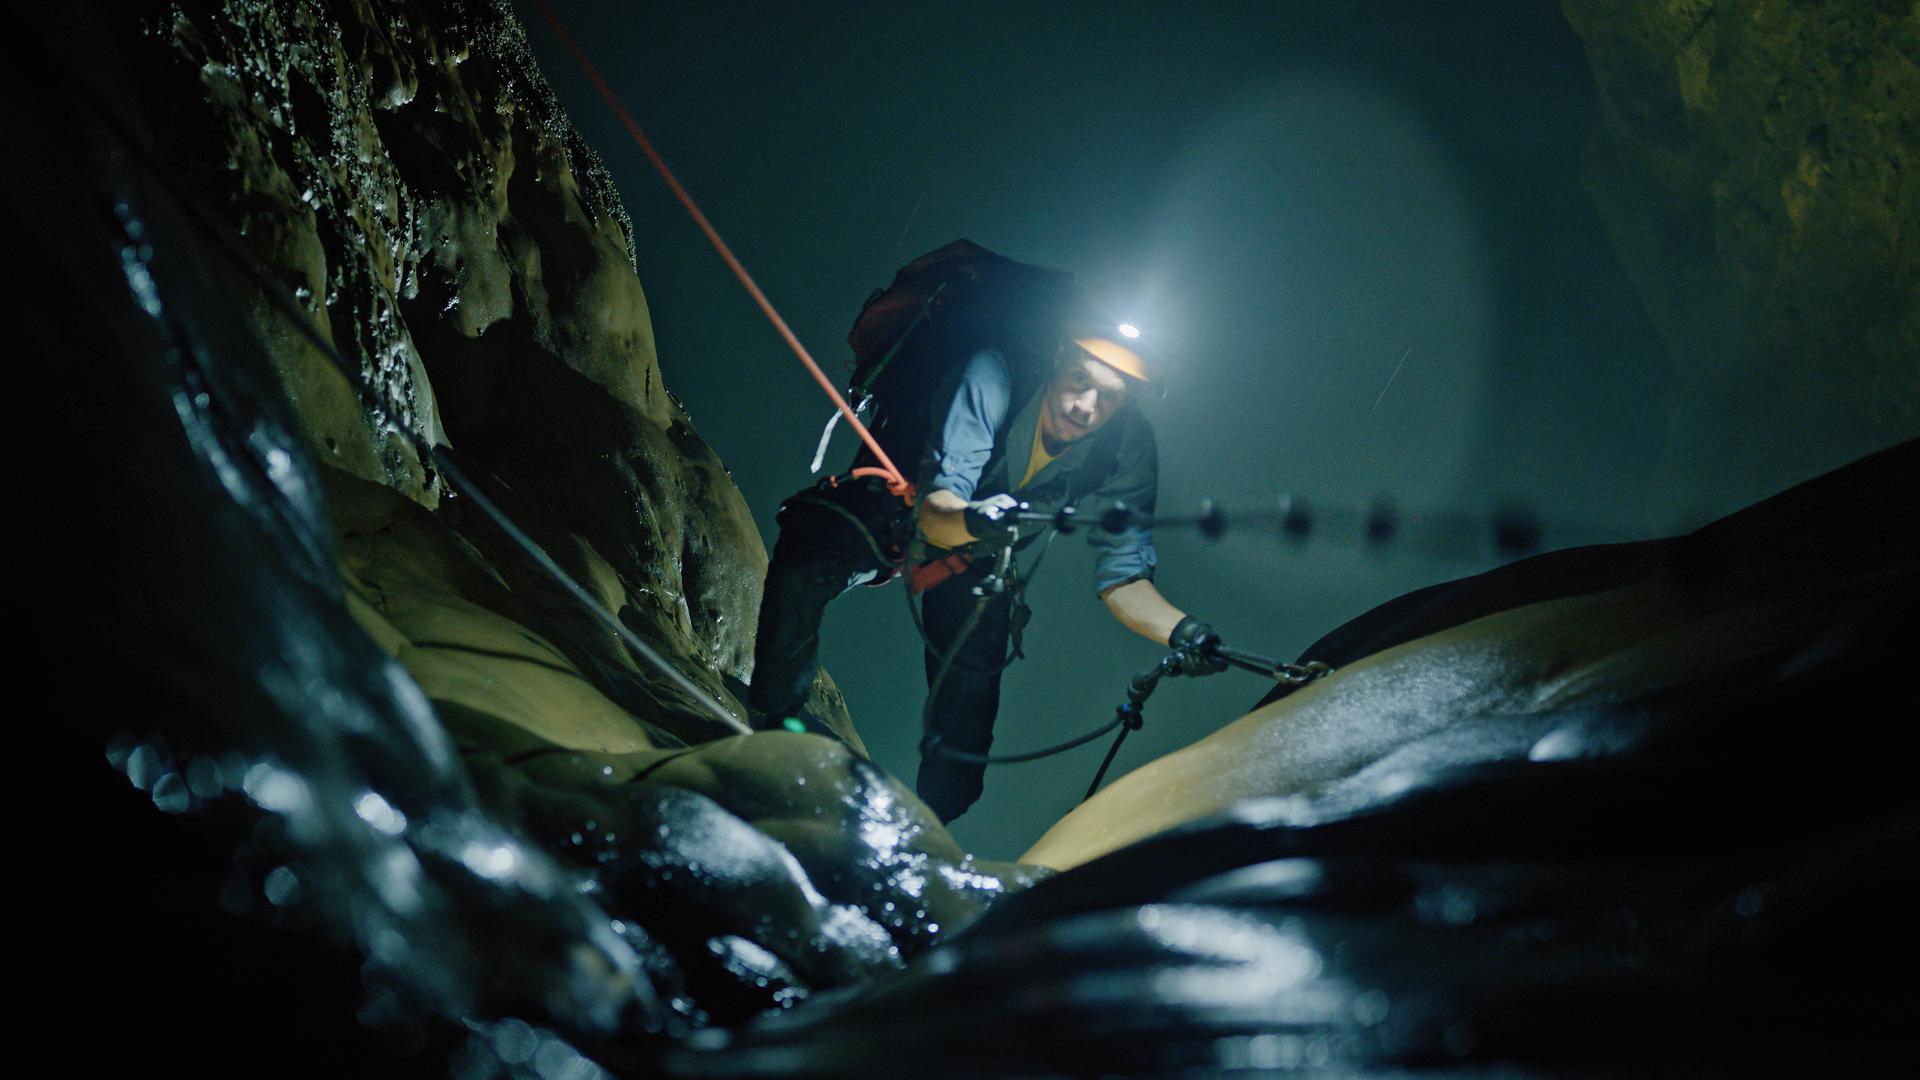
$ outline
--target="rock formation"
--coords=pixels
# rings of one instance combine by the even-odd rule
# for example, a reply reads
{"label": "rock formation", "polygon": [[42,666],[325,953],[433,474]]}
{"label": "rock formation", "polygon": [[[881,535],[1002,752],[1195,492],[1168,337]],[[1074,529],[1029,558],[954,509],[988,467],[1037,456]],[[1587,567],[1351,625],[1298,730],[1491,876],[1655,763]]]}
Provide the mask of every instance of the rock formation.
{"label": "rock formation", "polygon": [[[43,378],[58,433],[34,468],[56,547],[47,577],[70,588],[30,674],[69,696],[41,708],[80,735],[72,790],[100,815],[80,846],[87,872],[57,885],[98,906],[74,932],[121,1056],[185,1046],[219,1072],[349,1061],[356,1074],[451,1063],[461,1075],[619,1071],[713,1076],[1462,1067],[1480,1071],[1835,1070],[1896,1046],[1912,997],[1847,974],[1850,960],[1911,966],[1903,872],[1918,841],[1904,678],[1920,576],[1903,511],[1920,444],[1905,444],[1676,541],[1559,553],[1406,596],[1339,628],[1309,651],[1339,672],[1123,779],[1060,824],[1031,855],[1063,873],[971,861],[902,786],[832,739],[779,732],[732,736],[574,605],[400,431],[452,447],[475,481],[618,617],[723,702],[739,683],[764,556],[738,495],[660,382],[626,227],[605,177],[552,102],[503,3],[232,1],[130,15],[101,4],[45,9],[32,25],[55,69],[45,109],[10,111],[6,202],[24,266],[21,366]],[[363,400],[294,324],[298,316],[352,360],[383,400]],[[858,741],[824,683],[817,708]]]}
{"label": "rock formation", "polygon": [[1335,630],[1305,654],[1339,666],[1334,675],[1264,706],[1201,743],[1137,770],[1068,816],[1026,857],[1069,868],[1008,899],[923,961],[852,996],[759,1019],[723,1047],[675,1049],[666,1061],[701,1076],[896,1073],[938,1060],[960,1075],[1386,1072],[1483,1068],[1511,1075],[1874,1072],[1905,1056],[1906,966],[1920,951],[1907,927],[1907,870],[1920,846],[1920,814],[1906,774],[1916,746],[1904,673],[1920,591],[1920,552],[1891,494],[1920,469],[1920,442],[1908,442],[1680,539],[1562,551],[1399,597]]}
{"label": "rock formation", "polygon": [[1671,353],[1677,385],[1669,410],[1668,484],[1691,512],[1719,515],[1819,472],[1920,432],[1920,8],[1909,0],[1818,2],[1743,0],[1563,0],[1563,11],[1586,42],[1599,92],[1600,114],[1587,154],[1586,182],[1616,250]]}
{"label": "rock formation", "polygon": [[[255,298],[251,314],[327,477],[359,612],[434,698],[476,708],[475,684],[505,689],[493,704],[526,721],[525,701],[540,698],[548,736],[573,723],[570,744],[589,749],[636,749],[665,732],[671,741],[710,737],[715,729],[556,590],[526,575],[422,461],[394,424],[453,447],[487,489],[624,622],[722,699],[747,675],[764,549],[740,494],[661,381],[645,295],[633,271],[629,222],[602,166],[559,109],[504,4],[265,2],[177,5],[142,21],[140,47],[129,55],[149,138],[305,307],[315,324],[397,408],[389,425],[273,307]],[[821,713],[846,721],[828,682]]]}
{"label": "rock formation", "polygon": [[1263,706],[1204,739],[1131,772],[1062,819],[1022,860],[1063,870],[1161,832],[1228,812],[1244,800],[1295,799],[1301,806],[1350,812],[1391,800],[1437,768],[1513,759],[1553,760],[1593,740],[1631,743],[1658,710],[1638,704],[1683,686],[1711,686],[1775,657],[1788,657],[1841,627],[1874,616],[1891,619],[1901,597],[1920,585],[1914,549],[1885,499],[1920,458],[1920,443],[1911,443],[1679,538],[1554,552],[1407,595],[1328,634],[1300,658],[1335,665],[1333,674]]}
{"label": "rock formation", "polygon": [[[370,984],[413,1021],[515,1016],[600,1044],[727,1021],[896,967],[1030,874],[975,864],[902,785],[867,764],[831,682],[821,679],[812,705],[854,749],[815,735],[732,735],[550,581],[493,520],[422,457],[421,446],[450,446],[466,475],[627,627],[737,714],[766,554],[736,488],[661,383],[624,215],[603,171],[555,105],[505,3],[206,3],[142,13],[82,5],[48,12],[38,25],[62,92],[45,112],[16,115],[14,145],[46,148],[9,175],[7,205],[23,219],[22,252],[43,268],[30,307],[95,297],[92,319],[32,322],[34,367],[56,375],[59,414],[90,435],[79,452],[101,494],[83,505],[76,537],[132,564],[83,609],[113,628],[126,677],[98,713],[109,760],[149,805],[248,834],[227,884],[234,906],[320,926],[367,958]],[[138,893],[173,875],[144,853],[187,844],[177,832],[137,846],[138,830],[113,832],[104,857],[115,882]],[[364,396],[303,333],[302,320],[359,371]],[[185,1000],[149,1021],[204,1028]]]}

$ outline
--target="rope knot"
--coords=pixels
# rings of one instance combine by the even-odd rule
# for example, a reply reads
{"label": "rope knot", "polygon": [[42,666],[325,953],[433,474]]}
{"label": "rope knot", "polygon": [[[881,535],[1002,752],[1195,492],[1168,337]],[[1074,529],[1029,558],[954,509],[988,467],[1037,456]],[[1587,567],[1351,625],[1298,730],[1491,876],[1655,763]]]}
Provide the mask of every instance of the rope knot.
{"label": "rope knot", "polygon": [[915,485],[898,472],[890,469],[872,466],[863,466],[851,470],[849,475],[854,478],[869,477],[877,477],[883,479],[889,493],[901,499],[909,505],[913,504],[917,495]]}

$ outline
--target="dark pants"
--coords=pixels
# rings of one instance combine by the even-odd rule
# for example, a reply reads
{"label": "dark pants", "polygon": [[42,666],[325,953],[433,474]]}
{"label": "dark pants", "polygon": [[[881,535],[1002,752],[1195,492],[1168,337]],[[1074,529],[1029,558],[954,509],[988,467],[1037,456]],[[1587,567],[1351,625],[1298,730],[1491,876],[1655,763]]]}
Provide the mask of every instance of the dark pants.
{"label": "dark pants", "polygon": [[[817,668],[819,633],[827,603],[875,572],[887,570],[858,528],[839,513],[807,502],[794,502],[783,510],[760,611],[749,703],[769,727],[800,712]],[[941,683],[929,709],[929,723],[944,745],[984,755],[990,746],[1009,631],[1009,601],[1004,594],[989,598]],[[926,649],[925,666],[930,686],[937,677],[944,658],[980,600],[972,591],[981,578],[964,572],[927,591],[923,597],[924,625],[937,653]],[[935,751],[923,756],[915,789],[944,822],[954,820],[979,798],[985,766],[952,759]]]}
{"label": "dark pants", "polygon": [[[929,723],[942,745],[977,754],[986,754],[991,746],[1009,634],[1009,598],[1004,592],[987,599],[974,626],[959,643],[943,679],[940,674],[943,662],[981,599],[972,592],[982,576],[971,572],[954,576],[923,594],[923,619],[932,648],[924,650],[924,665],[930,689],[939,678],[938,694],[931,700]],[[986,765],[959,760],[925,748],[916,781],[916,791],[945,823],[957,818],[981,796]]]}

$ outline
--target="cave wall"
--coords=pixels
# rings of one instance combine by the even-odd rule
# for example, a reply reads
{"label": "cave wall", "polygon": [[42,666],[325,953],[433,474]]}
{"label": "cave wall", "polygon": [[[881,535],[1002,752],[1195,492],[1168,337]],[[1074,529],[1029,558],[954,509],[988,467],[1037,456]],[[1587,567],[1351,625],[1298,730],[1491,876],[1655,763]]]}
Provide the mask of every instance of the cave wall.
{"label": "cave wall", "polygon": [[[78,559],[106,597],[74,607],[84,630],[50,636],[87,665],[82,722],[127,735],[107,745],[117,801],[85,846],[112,886],[77,889],[115,904],[86,931],[109,971],[131,940],[152,978],[105,980],[129,1055],[179,1045],[218,1066],[291,1052],[203,990],[211,982],[274,1013],[299,1009],[285,987],[314,981],[313,958],[266,954],[273,980],[228,969],[195,915],[208,903],[179,835],[252,799],[241,856],[218,831],[204,859],[255,903],[294,904],[246,874],[295,883],[352,918],[372,959],[426,977],[476,1040],[530,1051],[527,1017],[576,1037],[623,1030],[652,975],[663,999],[682,970],[700,1008],[677,993],[654,1011],[648,1037],[789,1006],[806,986],[850,986],[888,973],[1034,872],[982,873],[902,788],[826,739],[774,731],[671,752],[654,741],[687,718],[619,693],[621,655],[583,626],[246,290],[193,289],[183,267],[234,271],[151,198],[153,233],[101,195],[139,185],[138,169],[66,172],[39,131],[15,171],[47,180],[7,209],[29,224],[26,262],[50,281],[35,303],[73,303],[87,317],[33,320],[61,346],[26,353],[26,366],[59,371],[58,427],[84,433],[69,499],[88,512],[62,541],[105,540],[120,561]],[[1683,579],[1650,595],[1578,597],[1557,613],[1541,605],[1407,642],[1235,727],[1280,735],[1268,748],[1228,743],[1225,766],[1293,768],[1292,795],[1330,766],[1380,800],[1525,741],[1409,747],[1381,739],[1381,718],[1513,720],[1512,702],[1577,709],[1542,719],[1608,753],[1623,691],[1730,673],[1694,660],[1757,659],[1723,682],[1713,729],[1657,788],[1571,760],[1532,761],[1449,804],[1409,799],[1329,840],[1296,828],[1267,802],[1268,843],[1246,843],[1254,814],[1174,837],[1056,890],[1102,921],[1021,924],[929,958],[916,975],[852,1002],[846,1027],[772,1019],[756,1037],[813,1039],[811,1057],[727,1037],[688,1041],[689,1054],[740,1049],[740,1063],[679,1058],[689,1074],[905,1072],[931,1061],[979,1075],[967,1053],[1057,1054],[1021,1069],[1280,1060],[1245,1052],[1311,1031],[1322,1060],[1431,1064],[1440,1052],[1510,1065],[1515,1032],[1537,1033],[1569,1068],[1654,1058],[1662,1039],[1781,1060],[1749,1037],[1757,1016],[1829,1067],[1836,1031],[1892,1044],[1899,997],[1835,978],[1833,957],[1881,956],[1900,892],[1878,844],[1912,837],[1902,753],[1858,754],[1858,740],[1805,737],[1807,715],[1875,720],[1911,646],[1912,554],[1891,522],[1911,451],[1862,493],[1864,520],[1818,505],[1755,523],[1777,559],[1683,558]],[[722,536],[733,518],[707,452],[658,385],[650,350],[553,299],[563,283],[645,302],[620,266],[627,229],[593,190],[591,158],[510,122],[513,170],[541,182],[426,195],[376,117],[382,40],[491,85],[491,115],[530,115],[531,76],[502,7],[344,3],[178,7],[147,25],[117,102],[310,302],[321,326],[482,468],[495,495],[639,629],[726,673],[698,629],[688,536]],[[280,400],[253,371],[263,354],[277,366],[327,472],[328,510],[358,620],[434,700],[436,718],[344,618],[329,544],[300,542],[313,511],[307,454],[245,399]],[[1371,681],[1373,726],[1332,722],[1322,754],[1286,756],[1306,712]],[[1779,638],[1802,644],[1830,578],[1873,616],[1780,661]],[[1463,685],[1462,646],[1531,661],[1537,683]],[[1083,812],[1139,828],[1137,795],[1166,765],[1141,770]],[[505,279],[473,282],[450,221],[463,212],[492,222],[479,257]],[[312,997],[326,1013],[378,971],[356,955]],[[252,333],[187,332],[230,299],[254,307]],[[1219,796],[1235,777],[1211,767],[1175,793]],[[428,893],[338,886],[343,866],[372,883],[422,881]],[[692,566],[747,566],[757,548],[744,541]],[[464,322],[497,285],[512,298],[477,328]],[[430,149],[439,107],[405,130]],[[468,804],[478,802],[534,843],[524,847]],[[390,999],[374,995],[353,1023],[377,1024]],[[91,648],[103,626],[119,630],[104,665]],[[1284,904],[1318,904],[1313,936]],[[1371,1044],[1351,1036],[1389,1016],[1396,1026]],[[1818,877],[1779,860],[1822,853]],[[1113,1002],[1130,997],[1127,1032],[1115,1035]],[[1583,1041],[1565,1039],[1566,1015],[1588,1018]],[[457,146],[495,130],[477,118]],[[1863,557],[1863,536],[1898,565]],[[1824,522],[1832,545],[1796,533]]]}
{"label": "cave wall", "polygon": [[[725,703],[747,677],[766,552],[739,490],[663,383],[645,294],[634,272],[631,225],[607,173],[552,96],[506,0],[194,0],[148,13],[127,45],[133,110],[157,147],[307,310],[315,326],[397,405],[395,420],[451,447],[475,480],[624,622]],[[497,701],[493,714],[591,750],[629,750],[724,732],[535,571],[446,484],[262,295],[252,298],[253,317],[326,475],[356,613],[442,705]],[[851,733],[840,698],[823,676],[814,707]]]}
{"label": "cave wall", "polygon": [[[30,278],[25,311],[71,304],[81,317],[30,320],[23,367],[58,374],[54,405],[94,486],[59,505],[74,578],[104,586],[71,610],[117,629],[112,662],[84,673],[113,770],[98,860],[141,901],[137,924],[182,933],[125,849],[148,844],[157,863],[191,844],[209,853],[226,913],[294,911],[368,957],[368,989],[445,1019],[524,1017],[586,1037],[648,1037],[791,1005],[812,990],[890,971],[1024,878],[971,860],[911,792],[833,739],[778,731],[732,736],[633,656],[422,459],[400,425],[452,446],[463,471],[611,611],[726,704],[747,672],[765,553],[739,492],[661,382],[625,215],[601,167],[553,103],[506,3],[289,1],[147,7],[57,6],[32,23],[68,92],[45,110],[7,118],[21,157],[3,192]],[[310,971],[222,981],[194,961],[195,979],[128,1006],[183,1042],[227,1021],[226,996],[291,1003],[277,987]],[[283,291],[398,409],[363,400],[270,295]],[[171,867],[176,907],[199,913],[217,891],[196,866]],[[859,746],[837,694],[823,676],[812,707]],[[257,769],[284,775],[298,799],[263,798],[238,784]],[[423,865],[417,891],[386,887]],[[152,828],[154,809],[186,820]]]}
{"label": "cave wall", "polygon": [[1615,248],[1672,355],[1676,390],[1668,405],[1667,488],[1677,511],[1701,518],[1726,511],[1920,431],[1920,280],[1914,238],[1920,117],[1920,6],[1905,0],[1562,0],[1564,13],[1585,42],[1598,89],[1599,115],[1585,161],[1585,182]]}

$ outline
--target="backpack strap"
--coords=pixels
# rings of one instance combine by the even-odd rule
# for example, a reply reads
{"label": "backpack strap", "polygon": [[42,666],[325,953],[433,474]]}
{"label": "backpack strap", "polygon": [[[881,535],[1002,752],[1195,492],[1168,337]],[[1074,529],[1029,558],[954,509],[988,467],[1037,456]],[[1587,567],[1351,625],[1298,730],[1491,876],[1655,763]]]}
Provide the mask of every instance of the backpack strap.
{"label": "backpack strap", "polygon": [[856,410],[862,408],[870,396],[872,388],[915,332],[931,318],[937,302],[954,281],[950,278],[938,284],[922,303],[914,318],[895,340],[886,353],[849,387],[851,399],[854,403]]}
{"label": "backpack strap", "polygon": [[[873,400],[871,389],[916,330],[931,319],[935,303],[952,283],[951,279],[940,283],[928,296],[913,319],[895,340],[886,353],[862,375],[848,387],[848,401],[857,416],[864,418]],[[824,426],[809,468],[810,473],[819,474],[834,430],[842,415],[836,408]],[[882,294],[883,290],[877,290],[868,301],[868,306]]]}

